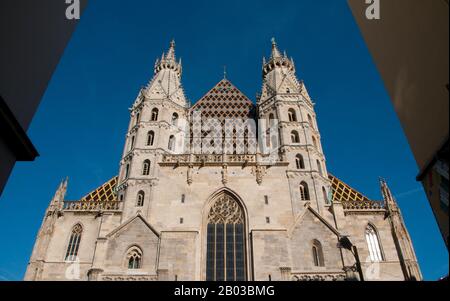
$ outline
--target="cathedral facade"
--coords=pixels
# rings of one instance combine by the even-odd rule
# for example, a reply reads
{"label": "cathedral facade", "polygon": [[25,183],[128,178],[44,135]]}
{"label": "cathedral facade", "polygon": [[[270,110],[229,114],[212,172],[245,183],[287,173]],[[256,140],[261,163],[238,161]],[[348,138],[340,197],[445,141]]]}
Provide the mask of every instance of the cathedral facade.
{"label": "cathedral facade", "polygon": [[25,276],[26,280],[275,280],[421,280],[421,274],[409,235],[396,202],[384,180],[380,180],[382,201],[371,200],[328,172],[313,103],[303,82],[297,79],[293,59],[280,52],[273,39],[270,58],[263,61],[262,71],[263,83],[255,104],[240,91],[225,77],[192,106],[186,99],[181,83],[182,65],[175,57],[175,43],[171,42],[169,50],[155,63],[153,78],[146,87],[140,90],[132,108],[118,175],[79,200],[66,200],[67,180],[61,183],[49,205],[37,237]]}

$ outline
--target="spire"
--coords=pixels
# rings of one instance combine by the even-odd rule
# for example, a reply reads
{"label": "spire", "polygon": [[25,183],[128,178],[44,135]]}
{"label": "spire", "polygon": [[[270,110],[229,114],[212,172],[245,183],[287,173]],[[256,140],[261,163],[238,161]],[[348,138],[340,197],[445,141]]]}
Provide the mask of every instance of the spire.
{"label": "spire", "polygon": [[396,248],[399,255],[401,265],[405,279],[406,280],[421,280],[422,276],[417,262],[417,258],[415,254],[410,236],[406,227],[400,210],[397,203],[384,179],[380,178],[380,183],[386,209],[386,215],[389,219]]}
{"label": "spire", "polygon": [[381,190],[385,204],[386,208],[389,212],[398,211],[399,209],[397,205],[397,203],[390,190],[385,179],[381,178],[380,177],[380,182]]}
{"label": "spire", "polygon": [[68,178],[66,176],[66,179],[62,180],[57,189],[50,203],[48,210],[51,211],[56,209],[60,209],[64,200],[67,189],[68,182]]}
{"label": "spire", "polygon": [[267,74],[271,72],[272,70],[277,69],[277,70],[281,68],[286,69],[293,74],[295,74],[295,68],[293,62],[289,58],[285,50],[283,55],[278,48],[275,38],[271,38],[272,46],[271,55],[268,61],[267,62],[265,58],[263,58],[263,78],[265,78]]}
{"label": "spire", "polygon": [[173,70],[177,73],[180,78],[182,71],[181,58],[178,63],[176,62],[175,47],[175,42],[173,39],[170,43],[170,45],[166,55],[163,51],[160,61],[158,59],[155,64],[154,71],[155,74],[159,72],[163,69],[169,69]]}
{"label": "spire", "polygon": [[170,43],[170,46],[167,54],[165,58],[166,60],[171,61],[175,61],[175,41],[172,39]]}
{"label": "spire", "polygon": [[272,49],[271,58],[281,58],[282,56],[279,50],[278,49],[275,38],[273,38],[271,39],[272,45]]}

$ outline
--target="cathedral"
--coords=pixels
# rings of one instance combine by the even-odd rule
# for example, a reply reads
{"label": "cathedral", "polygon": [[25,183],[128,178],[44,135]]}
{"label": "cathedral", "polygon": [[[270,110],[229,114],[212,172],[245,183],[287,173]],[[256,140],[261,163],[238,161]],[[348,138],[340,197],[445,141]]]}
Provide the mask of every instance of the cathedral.
{"label": "cathedral", "polygon": [[94,281],[147,280],[265,281],[422,280],[421,274],[410,237],[397,204],[384,180],[380,180],[381,200],[371,200],[328,171],[314,106],[303,81],[297,78],[294,60],[281,52],[273,38],[270,57],[262,62],[262,87],[254,103],[225,77],[192,106],[187,99],[181,84],[182,64],[175,56],[175,42],[171,42],[168,51],[156,60],[152,80],[140,90],[130,110],[130,119],[117,175],[78,200],[66,200],[67,179],[61,183],[49,205],[38,233],[24,280],[87,280]]}

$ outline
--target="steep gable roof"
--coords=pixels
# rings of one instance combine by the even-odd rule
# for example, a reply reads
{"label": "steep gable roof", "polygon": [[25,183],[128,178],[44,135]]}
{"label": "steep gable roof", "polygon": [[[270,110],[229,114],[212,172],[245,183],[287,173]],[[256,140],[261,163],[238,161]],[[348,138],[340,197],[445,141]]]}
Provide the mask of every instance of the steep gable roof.
{"label": "steep gable roof", "polygon": [[117,183],[117,176],[116,176],[111,179],[86,195],[79,200],[82,201],[90,202],[107,201],[113,201],[117,200],[117,196],[116,195],[115,190]]}
{"label": "steep gable roof", "polygon": [[325,219],[316,211],[307,204],[305,210],[298,214],[289,230],[288,231],[288,235],[291,236],[298,224],[300,224],[304,219],[307,214],[311,214],[317,218],[323,225],[336,235],[340,237],[340,234],[338,230]]}
{"label": "steep gable roof", "polygon": [[191,112],[196,111],[201,111],[202,118],[214,118],[219,120],[222,122],[228,118],[239,118],[246,119],[254,117],[254,105],[248,97],[246,96],[227,79],[223,79],[210,90],[191,108]]}
{"label": "steep gable roof", "polygon": [[332,188],[332,200],[335,201],[339,202],[346,201],[370,201],[369,198],[368,198],[336,177],[330,174],[329,175],[329,179],[331,180]]}
{"label": "steep gable roof", "polygon": [[126,221],[111,232],[105,236],[107,237],[111,237],[124,229],[129,225],[136,221],[140,221],[141,222],[151,230],[155,235],[159,237],[160,235],[160,233],[149,223],[139,214],[137,214],[137,215],[133,217]]}

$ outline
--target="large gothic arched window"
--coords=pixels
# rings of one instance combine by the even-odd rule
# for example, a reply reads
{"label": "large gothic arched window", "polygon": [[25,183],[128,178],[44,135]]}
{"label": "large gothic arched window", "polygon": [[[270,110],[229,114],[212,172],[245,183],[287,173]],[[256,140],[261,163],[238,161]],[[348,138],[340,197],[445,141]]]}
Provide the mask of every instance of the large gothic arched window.
{"label": "large gothic arched window", "polygon": [[81,225],[80,224],[76,224],[72,229],[66,253],[65,260],[72,261],[74,261],[78,255],[79,246],[81,239],[82,232],[83,230]]}
{"label": "large gothic arched window", "polygon": [[206,271],[206,281],[242,281],[246,280],[245,229],[244,216],[244,212],[242,208],[234,197],[227,193],[221,193],[213,204],[208,214],[207,229]]}
{"label": "large gothic arched window", "polygon": [[365,232],[366,240],[368,247],[370,259],[372,262],[376,262],[383,261],[383,255],[382,255],[380,243],[379,238],[375,229],[372,225],[369,224],[366,228]]}

